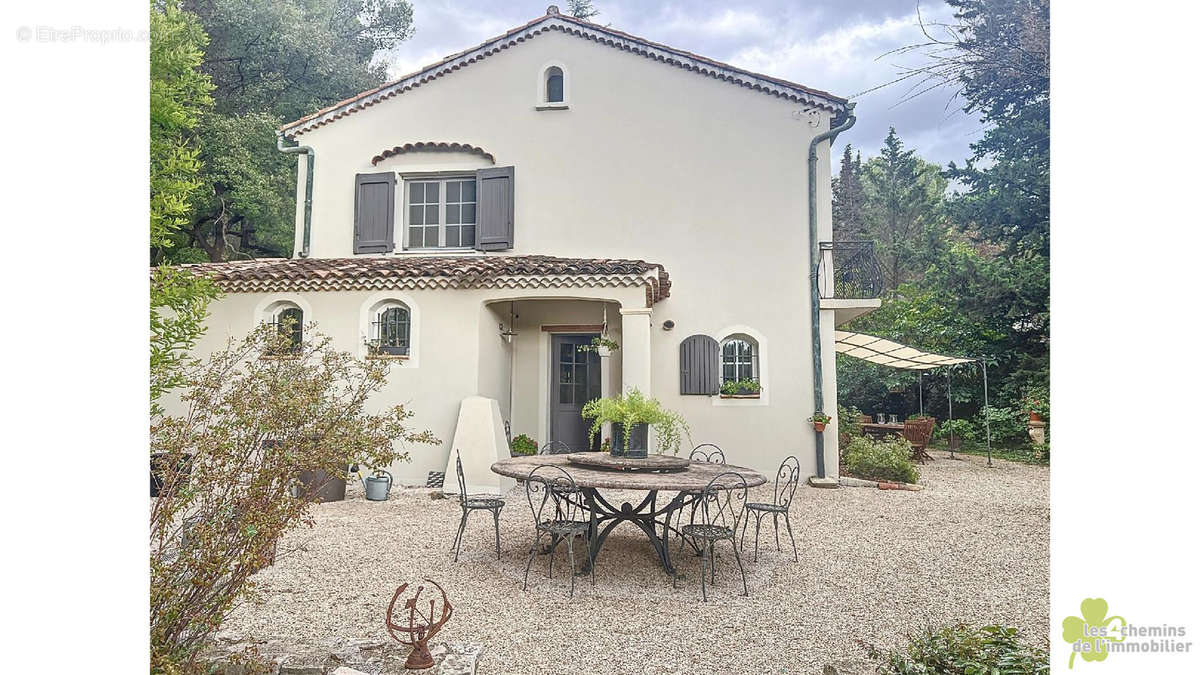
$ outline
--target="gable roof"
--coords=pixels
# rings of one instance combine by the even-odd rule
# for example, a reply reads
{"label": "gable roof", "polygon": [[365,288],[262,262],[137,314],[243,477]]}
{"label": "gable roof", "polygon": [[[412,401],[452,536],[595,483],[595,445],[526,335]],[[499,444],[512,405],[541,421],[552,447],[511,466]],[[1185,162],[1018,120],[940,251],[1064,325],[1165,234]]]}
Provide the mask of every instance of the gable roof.
{"label": "gable roof", "polygon": [[292,138],[357,112],[533,38],[544,32],[556,30],[583,38],[737,85],[838,113],[846,109],[847,99],[778,78],[756,73],[570,16],[560,14],[554,5],[547,9],[547,14],[473,47],[447,57],[416,72],[339,102],[282,126],[279,131],[287,137]]}

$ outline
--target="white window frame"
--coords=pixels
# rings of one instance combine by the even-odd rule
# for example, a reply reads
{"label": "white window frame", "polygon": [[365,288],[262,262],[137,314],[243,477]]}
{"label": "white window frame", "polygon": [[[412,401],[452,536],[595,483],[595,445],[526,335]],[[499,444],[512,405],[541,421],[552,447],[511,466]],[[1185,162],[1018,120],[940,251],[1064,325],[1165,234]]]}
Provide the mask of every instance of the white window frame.
{"label": "white window frame", "polygon": [[[537,71],[538,80],[536,86],[535,110],[559,110],[568,109],[571,99],[571,77],[568,69],[561,61],[551,61],[543,64]],[[563,79],[563,100],[559,102],[548,102],[547,82],[550,68],[557,68],[561,70]]]}
{"label": "white window frame", "polygon": [[720,382],[724,383],[724,361],[723,350],[725,343],[732,339],[742,339],[749,338],[751,343],[757,350],[756,376],[760,385],[760,392],[758,398],[722,398],[719,393],[710,397],[714,407],[759,407],[769,405],[770,401],[768,342],[763,334],[751,327],[743,325],[732,325],[724,328],[714,335],[718,343],[719,349]]}
{"label": "white window frame", "polygon": [[[479,218],[479,190],[478,181],[475,173],[428,176],[410,176],[403,179],[402,203],[403,207],[402,222],[403,231],[402,240],[404,250],[419,251],[476,251],[474,245],[446,247],[446,209],[447,183],[470,180],[476,183],[475,205],[476,211],[474,226],[476,243],[479,236],[478,222]],[[426,246],[412,246],[410,238],[410,205],[411,191],[414,183],[439,183],[438,220],[438,245],[434,247]],[[423,224],[415,227],[428,227]],[[461,227],[462,223],[457,224]]]}

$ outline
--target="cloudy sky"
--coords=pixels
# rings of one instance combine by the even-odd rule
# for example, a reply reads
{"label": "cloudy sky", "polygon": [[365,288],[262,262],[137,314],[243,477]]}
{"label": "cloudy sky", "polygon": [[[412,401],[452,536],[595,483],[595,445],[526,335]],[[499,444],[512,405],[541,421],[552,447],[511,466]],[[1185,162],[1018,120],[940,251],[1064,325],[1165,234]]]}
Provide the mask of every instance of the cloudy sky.
{"label": "cloudy sky", "polygon": [[[960,111],[961,102],[949,101],[949,92],[935,91],[903,103],[909,88],[904,83],[870,91],[894,79],[908,57],[884,54],[895,48],[923,41],[917,22],[917,0],[745,0],[729,2],[710,0],[593,0],[600,13],[593,21],[645,38],[768,75],[779,77],[856,100],[857,126],[839,137],[837,152],[847,142],[875,155],[890,125],[895,127],[905,143],[927,160],[943,164],[969,156],[968,144],[978,138],[979,124]],[[393,78],[405,74],[543,15],[550,0],[452,0],[413,0],[416,36],[381,57],[387,60]],[[951,12],[942,1],[921,0],[920,13],[927,23],[948,20]],[[566,0],[556,0],[565,13]]]}

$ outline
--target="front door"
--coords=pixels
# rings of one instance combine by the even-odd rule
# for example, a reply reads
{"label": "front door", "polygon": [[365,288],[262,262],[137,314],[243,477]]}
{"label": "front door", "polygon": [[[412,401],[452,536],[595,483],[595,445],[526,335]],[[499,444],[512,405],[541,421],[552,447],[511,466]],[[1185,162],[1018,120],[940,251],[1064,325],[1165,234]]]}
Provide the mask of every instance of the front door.
{"label": "front door", "polygon": [[589,422],[580,415],[585,403],[600,396],[601,382],[599,354],[589,348],[595,335],[583,335],[552,335],[551,363],[552,381],[551,404],[551,440],[563,442],[576,452],[590,449],[592,445],[588,436]]}

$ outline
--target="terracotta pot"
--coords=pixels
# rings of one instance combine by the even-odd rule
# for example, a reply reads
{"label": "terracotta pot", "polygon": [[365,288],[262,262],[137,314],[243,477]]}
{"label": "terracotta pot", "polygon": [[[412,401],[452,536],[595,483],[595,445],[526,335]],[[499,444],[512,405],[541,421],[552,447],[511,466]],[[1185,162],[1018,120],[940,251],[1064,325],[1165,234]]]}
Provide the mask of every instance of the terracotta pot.
{"label": "terracotta pot", "polygon": [[813,424],[814,430],[820,433],[824,431],[827,423],[823,422],[818,422],[814,421]]}
{"label": "terracotta pot", "polygon": [[1036,412],[1030,412],[1029,417],[1030,421],[1037,422],[1043,421],[1041,414]]}

